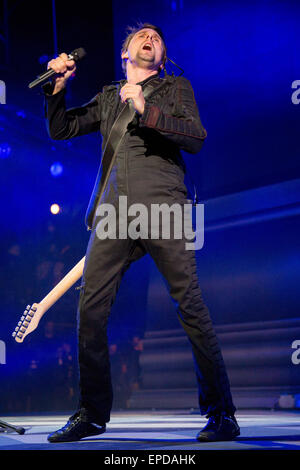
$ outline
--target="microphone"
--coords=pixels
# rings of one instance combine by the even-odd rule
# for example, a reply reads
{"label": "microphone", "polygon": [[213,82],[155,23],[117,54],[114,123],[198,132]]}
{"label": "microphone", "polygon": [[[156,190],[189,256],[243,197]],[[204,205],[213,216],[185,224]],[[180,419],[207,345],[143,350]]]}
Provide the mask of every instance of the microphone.
{"label": "microphone", "polygon": [[[42,83],[57,73],[52,69],[50,67],[47,71],[38,76],[35,80],[31,82],[28,86],[30,89]],[[73,60],[76,62],[80,60],[86,55],[86,51],[82,48],[77,48],[79,49],[76,49],[68,55],[68,60]]]}

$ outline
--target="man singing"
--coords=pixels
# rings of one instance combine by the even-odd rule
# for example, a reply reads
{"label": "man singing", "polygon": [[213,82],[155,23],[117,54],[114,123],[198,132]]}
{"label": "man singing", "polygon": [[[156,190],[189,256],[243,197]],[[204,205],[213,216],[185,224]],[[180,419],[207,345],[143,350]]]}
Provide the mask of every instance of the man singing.
{"label": "man singing", "polygon": [[65,89],[68,79],[75,71],[75,63],[64,53],[49,62],[48,66],[56,72],[53,82],[44,87],[47,104],[47,118],[49,134],[52,139],[68,139],[99,130],[102,135],[105,150],[114,123],[126,106],[133,110],[133,116],[117,149],[115,158],[104,191],[102,186],[101,171],[98,175],[87,213],[86,222],[91,231],[82,280],[78,310],[78,350],[80,381],[80,401],[77,410],[64,427],[47,436],[50,442],[65,442],[103,433],[110,418],[113,399],[107,336],[107,326],[110,310],[122,278],[131,263],[147,254],[151,256],[167,284],[169,292],[177,307],[178,318],[188,337],[192,348],[197,378],[200,413],[207,415],[208,423],[196,436],[199,441],[233,440],[239,433],[239,427],[234,416],[236,409],[232,401],[229,382],[222,356],[213,328],[208,310],[203,300],[197,277],[194,251],[186,249],[186,237],[151,237],[150,232],[142,237],[120,236],[113,237],[101,238],[98,231],[103,203],[110,203],[114,208],[118,217],[122,218],[119,202],[120,196],[127,197],[127,206],[137,203],[149,208],[154,204],[187,204],[187,191],[184,181],[184,165],[180,150],[192,153],[199,153],[207,133],[201,123],[191,84],[186,78],[167,75],[160,77],[166,61],[166,48],[162,31],[154,25],[144,24],[131,29],[123,44],[121,56],[126,79],[106,87],[92,100],[82,107],[65,110]]}

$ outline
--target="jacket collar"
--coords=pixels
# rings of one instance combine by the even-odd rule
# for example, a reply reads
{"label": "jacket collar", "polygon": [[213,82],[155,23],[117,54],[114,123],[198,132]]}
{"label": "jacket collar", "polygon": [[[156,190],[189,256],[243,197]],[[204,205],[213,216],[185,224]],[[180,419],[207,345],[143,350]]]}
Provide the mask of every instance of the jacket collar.
{"label": "jacket collar", "polygon": [[[142,81],[137,83],[137,85],[141,85],[142,86],[148,82],[149,81],[155,78],[159,78],[159,73],[157,72],[156,74],[152,75],[151,76],[146,78],[146,79]],[[123,80],[115,81],[111,82],[115,84],[121,84],[119,85],[124,86],[127,82],[127,80],[125,79],[121,79]]]}
{"label": "jacket collar", "polygon": [[137,83],[137,85],[141,85],[142,86],[152,79],[157,78],[159,77],[159,73],[155,73],[157,74],[152,75],[144,80],[140,82]]}

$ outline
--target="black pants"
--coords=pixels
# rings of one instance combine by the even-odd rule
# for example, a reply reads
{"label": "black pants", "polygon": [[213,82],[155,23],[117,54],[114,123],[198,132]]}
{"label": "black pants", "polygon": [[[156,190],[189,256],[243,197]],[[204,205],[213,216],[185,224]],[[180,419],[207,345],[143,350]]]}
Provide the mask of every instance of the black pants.
{"label": "black pants", "polygon": [[[86,408],[95,420],[101,424],[109,421],[113,398],[107,335],[107,327],[110,310],[122,278],[130,264],[148,252],[167,283],[170,294],[176,303],[179,320],[187,335],[192,347],[199,392],[199,403],[201,415],[217,411],[226,411],[233,414],[235,410],[232,400],[228,378],[222,356],[211,321],[208,309],[203,300],[196,272],[195,251],[185,249],[185,239],[138,239],[112,239],[100,240],[94,230],[91,235],[88,247],[79,304],[79,360],[80,382],[80,406]],[[126,317],[126,312],[124,312],[124,322]]]}

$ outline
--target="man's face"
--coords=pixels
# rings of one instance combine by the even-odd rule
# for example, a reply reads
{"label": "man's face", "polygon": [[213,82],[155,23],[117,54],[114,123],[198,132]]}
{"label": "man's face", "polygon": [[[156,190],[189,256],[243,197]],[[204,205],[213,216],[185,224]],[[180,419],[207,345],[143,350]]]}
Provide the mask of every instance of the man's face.
{"label": "man's face", "polygon": [[158,69],[163,62],[165,51],[164,44],[161,37],[157,32],[152,29],[148,28],[144,28],[136,33],[131,40],[129,44],[128,48],[126,52],[122,54],[122,59],[126,58],[133,64],[143,68]]}

